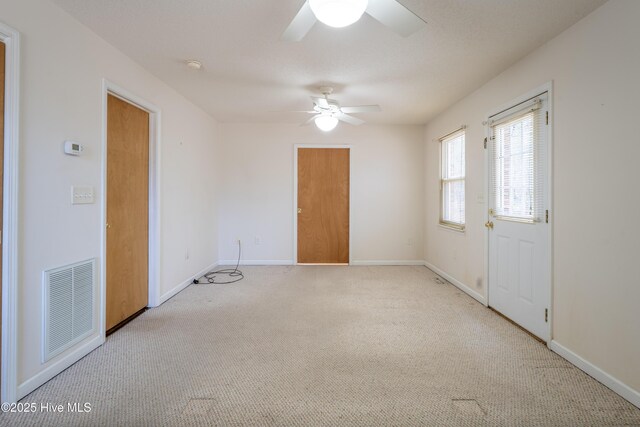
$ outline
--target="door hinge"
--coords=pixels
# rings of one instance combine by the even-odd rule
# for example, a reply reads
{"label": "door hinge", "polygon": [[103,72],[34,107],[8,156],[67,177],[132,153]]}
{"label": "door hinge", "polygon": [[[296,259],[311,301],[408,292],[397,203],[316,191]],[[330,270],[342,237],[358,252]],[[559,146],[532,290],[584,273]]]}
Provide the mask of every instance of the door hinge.
{"label": "door hinge", "polygon": [[484,149],[488,148],[487,147],[487,139],[485,136],[484,141]]}
{"label": "door hinge", "polygon": [[549,223],[549,210],[546,210],[545,213],[545,222],[548,223]]}
{"label": "door hinge", "polygon": [[545,308],[545,322],[548,322],[548,310],[549,309]]}
{"label": "door hinge", "polygon": [[546,123],[548,126],[549,122],[549,113],[550,112],[546,111]]}

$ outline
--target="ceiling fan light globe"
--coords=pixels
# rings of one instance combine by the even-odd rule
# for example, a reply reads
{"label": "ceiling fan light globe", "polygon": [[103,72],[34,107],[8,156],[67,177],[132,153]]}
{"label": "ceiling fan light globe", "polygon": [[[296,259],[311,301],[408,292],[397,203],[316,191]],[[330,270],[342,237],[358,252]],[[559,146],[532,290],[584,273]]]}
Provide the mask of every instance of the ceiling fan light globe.
{"label": "ceiling fan light globe", "polygon": [[318,117],[314,120],[316,125],[321,131],[328,132],[332,130],[336,127],[338,123],[338,119],[332,116],[328,115],[325,115]]}
{"label": "ceiling fan light globe", "polygon": [[337,28],[345,27],[358,21],[367,8],[368,0],[309,0],[309,4],[314,14],[319,21],[329,26]]}

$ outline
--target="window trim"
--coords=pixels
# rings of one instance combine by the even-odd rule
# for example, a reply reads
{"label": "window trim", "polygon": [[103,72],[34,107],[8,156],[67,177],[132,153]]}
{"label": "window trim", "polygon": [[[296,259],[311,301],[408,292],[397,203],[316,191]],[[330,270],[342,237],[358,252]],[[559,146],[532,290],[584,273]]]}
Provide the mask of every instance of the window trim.
{"label": "window trim", "polygon": [[[466,214],[465,215],[465,222],[459,223],[443,219],[445,206],[444,201],[444,188],[446,183],[461,181],[465,189],[465,199],[464,201],[466,213],[466,125],[459,128],[443,136],[438,139],[440,149],[439,164],[439,183],[440,187],[439,206],[439,226],[448,229],[460,232],[464,232],[466,228]],[[463,143],[465,150],[465,164],[463,170],[463,177],[451,178],[443,178],[444,156],[444,151],[443,149],[445,141],[453,139],[460,135],[462,135],[464,139]]]}

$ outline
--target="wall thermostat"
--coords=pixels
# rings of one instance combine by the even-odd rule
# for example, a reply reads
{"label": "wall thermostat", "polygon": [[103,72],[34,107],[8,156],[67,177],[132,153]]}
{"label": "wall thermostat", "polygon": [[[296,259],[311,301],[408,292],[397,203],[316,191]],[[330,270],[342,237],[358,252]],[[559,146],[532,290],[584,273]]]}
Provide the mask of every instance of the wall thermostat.
{"label": "wall thermostat", "polygon": [[84,149],[83,145],[73,141],[65,141],[64,146],[64,151],[66,154],[79,156]]}

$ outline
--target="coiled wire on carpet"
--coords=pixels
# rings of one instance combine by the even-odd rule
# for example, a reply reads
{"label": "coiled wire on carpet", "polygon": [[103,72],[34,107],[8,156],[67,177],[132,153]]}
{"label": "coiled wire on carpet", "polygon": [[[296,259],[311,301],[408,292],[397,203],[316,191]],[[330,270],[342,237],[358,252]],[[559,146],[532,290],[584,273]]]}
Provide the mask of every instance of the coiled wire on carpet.
{"label": "coiled wire on carpet", "polygon": [[[238,257],[237,262],[235,268],[223,269],[212,271],[207,273],[198,279],[194,279],[193,282],[195,284],[203,283],[201,282],[212,284],[229,284],[237,282],[244,278],[243,272],[238,269],[241,256],[241,243],[242,242],[238,241]],[[225,276],[228,278],[225,280],[221,280],[217,278],[221,276]]]}

